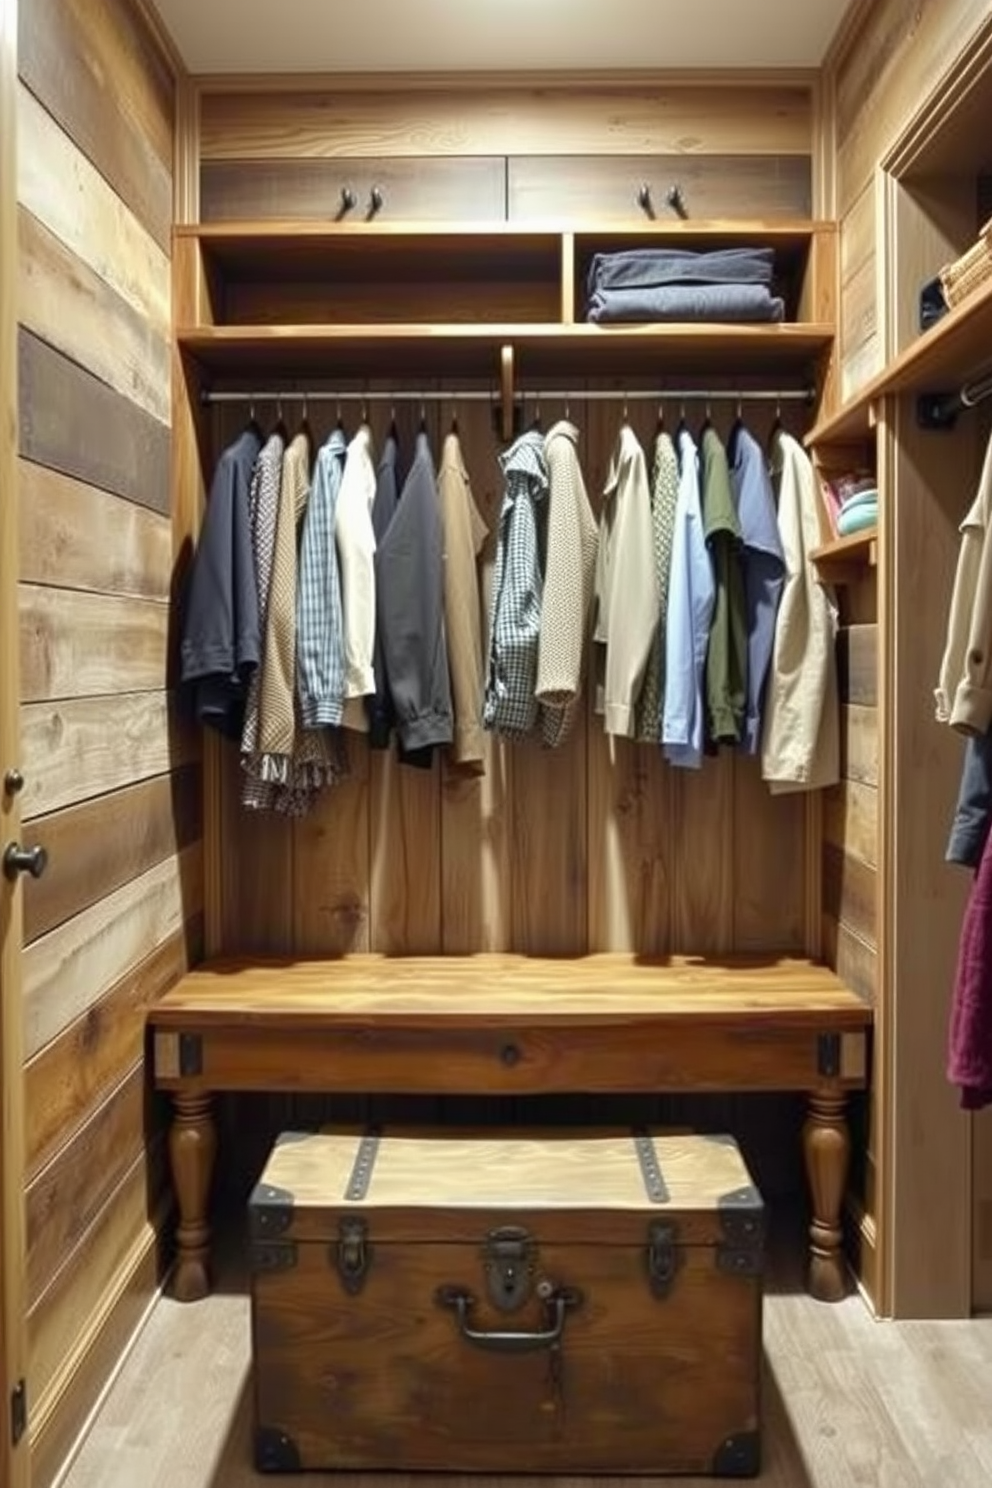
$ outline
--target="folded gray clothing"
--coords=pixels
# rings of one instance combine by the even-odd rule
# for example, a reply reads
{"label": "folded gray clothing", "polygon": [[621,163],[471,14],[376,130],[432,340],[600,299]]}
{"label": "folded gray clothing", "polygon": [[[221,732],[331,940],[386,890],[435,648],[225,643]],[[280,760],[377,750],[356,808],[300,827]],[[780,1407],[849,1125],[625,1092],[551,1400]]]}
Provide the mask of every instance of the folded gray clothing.
{"label": "folded gray clothing", "polygon": [[675,286],[598,291],[591,296],[586,317],[591,322],[781,322],[784,318],[784,301],[772,295],[766,286],[753,284],[722,284],[718,285]]}
{"label": "folded gray clothing", "polygon": [[727,248],[703,252],[681,249],[655,249],[639,248],[620,252],[595,254],[592,260],[587,278],[587,290],[590,296],[598,290],[629,289],[678,284],[752,284],[771,285],[774,267],[773,249]]}

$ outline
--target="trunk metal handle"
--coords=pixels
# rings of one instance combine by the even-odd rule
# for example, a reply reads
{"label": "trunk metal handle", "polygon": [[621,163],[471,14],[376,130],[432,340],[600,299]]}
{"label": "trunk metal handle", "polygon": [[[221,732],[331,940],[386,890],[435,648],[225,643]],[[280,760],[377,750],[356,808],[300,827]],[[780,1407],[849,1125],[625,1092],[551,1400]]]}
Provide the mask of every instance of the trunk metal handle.
{"label": "trunk metal handle", "polygon": [[582,1300],[581,1292],[564,1287],[552,1293],[545,1301],[544,1306],[549,1318],[549,1327],[533,1331],[501,1330],[481,1330],[470,1327],[469,1317],[476,1300],[471,1293],[452,1287],[441,1287],[437,1293],[438,1304],[455,1310],[461,1336],[474,1346],[496,1352],[511,1353],[531,1352],[556,1349],[562,1342],[567,1311],[580,1305]]}

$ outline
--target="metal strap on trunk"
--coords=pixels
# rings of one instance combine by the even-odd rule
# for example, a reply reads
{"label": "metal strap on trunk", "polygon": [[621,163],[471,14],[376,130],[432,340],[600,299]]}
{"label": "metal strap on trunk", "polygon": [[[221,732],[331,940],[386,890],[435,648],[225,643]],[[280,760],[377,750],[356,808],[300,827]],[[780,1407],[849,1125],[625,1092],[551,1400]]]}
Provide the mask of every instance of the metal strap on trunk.
{"label": "metal strap on trunk", "polygon": [[660,1204],[667,1203],[671,1197],[663,1177],[652,1137],[645,1129],[636,1129],[633,1133],[633,1141],[647,1197],[653,1203]]}
{"label": "metal strap on trunk", "polygon": [[380,1139],[379,1128],[373,1127],[361,1137],[345,1193],[345,1199],[350,1202],[362,1201],[367,1195],[376,1158]]}

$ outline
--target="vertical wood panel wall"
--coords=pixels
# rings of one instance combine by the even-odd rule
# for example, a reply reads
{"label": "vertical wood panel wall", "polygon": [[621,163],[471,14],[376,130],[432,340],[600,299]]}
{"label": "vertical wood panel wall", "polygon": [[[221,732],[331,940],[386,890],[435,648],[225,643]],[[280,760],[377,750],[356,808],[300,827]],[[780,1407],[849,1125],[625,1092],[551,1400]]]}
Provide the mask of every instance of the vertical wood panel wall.
{"label": "vertical wood panel wall", "polygon": [[986,0],[943,0],[938,4],[919,4],[917,0],[881,0],[862,7],[862,23],[852,30],[838,57],[830,64],[828,82],[835,100],[836,160],[836,206],[840,229],[841,285],[840,328],[841,396],[849,397],[883,367],[889,345],[883,312],[887,266],[881,241],[882,197],[877,168],[900,134],[989,16]]}
{"label": "vertical wood panel wall", "polygon": [[165,1190],[160,1121],[145,1092],[143,1010],[188,965],[201,919],[199,792],[195,740],[179,724],[167,683],[172,565],[170,506],[170,259],[175,79],[130,0],[34,0],[20,7],[18,151],[20,615],[25,838],[49,849],[48,873],[26,887],[24,975],[26,1042],[29,1387],[35,1483],[50,1483],[156,1287]]}

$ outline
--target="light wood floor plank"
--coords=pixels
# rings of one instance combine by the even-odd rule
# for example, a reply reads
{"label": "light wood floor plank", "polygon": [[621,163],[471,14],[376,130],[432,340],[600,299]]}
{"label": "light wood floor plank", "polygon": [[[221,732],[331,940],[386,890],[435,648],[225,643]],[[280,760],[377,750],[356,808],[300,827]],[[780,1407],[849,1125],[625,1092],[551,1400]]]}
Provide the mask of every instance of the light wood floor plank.
{"label": "light wood floor plank", "polygon": [[[992,1318],[956,1323],[877,1323],[856,1296],[827,1307],[797,1291],[770,1291],[765,1310],[765,1466],[760,1480],[764,1488],[903,1488],[987,1488],[992,1470],[992,1419],[988,1406],[988,1381],[992,1375]],[[236,1276],[204,1303],[185,1306],[166,1300],[159,1304],[62,1488],[175,1488],[256,1488],[250,1455],[251,1412],[248,1303]],[[410,1475],[371,1476],[307,1474],[307,1488],[409,1488]],[[514,1478],[512,1488],[576,1488],[590,1479]],[[491,1488],[507,1480],[476,1477],[447,1479],[448,1487]],[[639,1480],[598,1478],[595,1488],[637,1488]],[[693,1488],[699,1479],[650,1480],[667,1488]],[[270,1484],[299,1485],[299,1477],[266,1476]],[[420,1475],[416,1488],[441,1480]]]}

